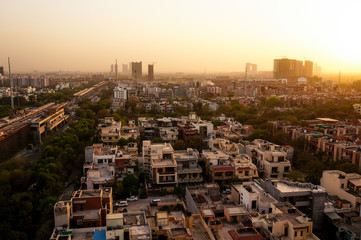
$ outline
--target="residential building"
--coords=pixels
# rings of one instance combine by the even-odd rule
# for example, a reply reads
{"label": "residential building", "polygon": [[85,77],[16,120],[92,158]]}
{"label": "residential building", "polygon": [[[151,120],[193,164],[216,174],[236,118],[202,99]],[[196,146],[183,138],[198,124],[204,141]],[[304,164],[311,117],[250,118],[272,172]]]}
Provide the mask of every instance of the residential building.
{"label": "residential building", "polygon": [[309,183],[304,183],[294,182],[283,180],[268,180],[264,181],[260,180],[260,185],[275,199],[280,202],[289,202],[313,220],[315,230],[320,230],[322,226],[324,214],[324,203],[326,202],[326,198],[327,194],[326,189],[320,186]]}
{"label": "residential building", "polygon": [[100,133],[101,141],[106,144],[112,144],[114,145],[120,140],[121,136],[121,122],[119,121],[120,122],[115,121],[113,117],[105,117],[104,122],[99,124],[98,128],[99,128],[101,132]]}
{"label": "residential building", "polygon": [[252,217],[252,222],[254,227],[267,239],[275,240],[278,239],[287,239],[294,240],[309,239],[313,239],[318,240],[319,238],[313,234],[313,223],[311,219],[307,217],[300,211],[291,204],[287,202],[281,202],[279,203],[272,203],[272,214],[264,215],[259,215],[256,217]]}
{"label": "residential building", "polygon": [[202,182],[203,180],[202,173],[202,169],[198,163],[199,159],[199,154],[198,150],[190,148],[185,149],[187,150],[180,150],[174,151],[174,157],[177,163],[178,183],[187,183]]}
{"label": "residential building", "polygon": [[283,151],[281,146],[272,143],[261,139],[255,139],[252,144],[246,146],[246,151],[255,163],[259,170],[260,177],[265,178],[273,178],[280,179],[285,177],[287,173],[291,172],[291,164],[287,157],[287,152]]}
{"label": "residential building", "polygon": [[54,220],[55,226],[54,231],[50,239],[58,239],[55,237],[62,234],[58,232],[65,232],[71,229],[76,228],[80,228],[99,227],[106,226],[106,218],[107,214],[111,214],[113,211],[113,207],[112,188],[100,188],[102,189],[90,190],[80,190],[74,191],[70,199],[65,201],[61,201],[57,202],[54,206]]}
{"label": "residential building", "polygon": [[230,159],[229,155],[221,151],[215,151],[203,150],[202,153],[202,157],[201,157],[205,164],[205,173],[208,177],[210,181],[215,182],[224,182],[230,180],[234,178],[234,166],[231,160]]}
{"label": "residential building", "polygon": [[250,213],[255,211],[261,214],[268,214],[272,213],[272,208],[271,204],[277,202],[277,200],[273,198],[270,194],[266,193],[262,187],[256,182],[245,182],[241,184],[231,184],[231,195],[234,201],[238,204],[243,204]]}
{"label": "residential building", "polygon": [[154,81],[154,64],[148,64],[148,81]]}
{"label": "residential building", "polygon": [[321,186],[326,189],[327,192],[331,195],[336,195],[341,199],[346,200],[350,203],[352,208],[358,212],[360,212],[361,198],[361,175],[354,173],[345,173],[341,171],[335,170],[325,170],[322,175],[321,182]]}
{"label": "residential building", "polygon": [[142,62],[132,62],[131,64],[132,78],[135,79],[141,79],[142,77]]}
{"label": "residential building", "polygon": [[120,86],[116,86],[113,91],[114,92],[114,96],[112,96],[116,99],[121,99],[126,101],[128,98],[128,90],[126,86],[118,85]]}
{"label": "residential building", "polygon": [[258,174],[258,170],[256,165],[252,163],[252,160],[248,155],[244,154],[232,154],[230,157],[235,169],[235,178],[237,178],[242,181],[251,181],[254,179],[259,177]]}
{"label": "residential building", "polygon": [[230,235],[232,240],[250,240],[248,239],[257,240],[264,240],[264,239],[260,233],[253,227],[242,227],[244,228],[233,229],[228,231],[229,235]]}
{"label": "residential building", "polygon": [[210,139],[209,142],[209,148],[213,151],[221,150],[228,154],[240,154],[239,149],[237,144],[229,140],[224,139],[220,138],[215,138],[217,139]]}
{"label": "residential building", "polygon": [[159,136],[166,142],[173,144],[178,140],[178,134],[177,119],[167,118],[163,118],[161,119],[157,119],[158,128],[159,132]]}
{"label": "residential building", "polygon": [[193,127],[199,131],[197,132],[203,136],[203,137],[207,137],[210,134],[214,133],[214,127],[212,123],[213,122],[205,121],[207,120],[203,120],[196,122],[192,122]]}
{"label": "residential building", "polygon": [[118,146],[114,146],[99,144],[94,144],[85,148],[85,161],[83,167],[83,175],[84,175],[81,179],[82,189],[96,189],[101,188],[109,182],[114,181],[116,170],[114,165],[116,156],[119,156],[122,152]]}
{"label": "residential building", "polygon": [[143,171],[144,172],[149,175],[149,177],[152,181],[153,185],[171,186],[178,183],[177,167],[177,163],[174,157],[174,150],[171,144],[167,143],[157,144],[153,144],[149,141],[143,141],[142,159],[142,163]]}

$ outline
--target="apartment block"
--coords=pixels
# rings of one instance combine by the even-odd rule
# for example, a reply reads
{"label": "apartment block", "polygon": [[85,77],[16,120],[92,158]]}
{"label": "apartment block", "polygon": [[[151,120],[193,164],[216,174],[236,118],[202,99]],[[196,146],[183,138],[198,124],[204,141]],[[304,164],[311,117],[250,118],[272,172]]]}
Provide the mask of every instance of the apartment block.
{"label": "apartment block", "polygon": [[239,154],[235,155],[231,155],[230,158],[235,169],[235,178],[237,178],[242,181],[251,181],[259,177],[258,172],[257,166],[256,165],[252,163],[252,160],[248,155],[244,154]]}
{"label": "apartment block", "polygon": [[149,178],[151,179],[153,184],[160,185],[173,185],[178,183],[177,163],[174,157],[174,150],[171,144],[167,143],[157,144],[153,144],[149,141],[143,141],[142,159],[143,171],[149,174]]}
{"label": "apartment block", "polygon": [[361,175],[354,173],[345,173],[341,171],[335,170],[328,170],[323,172],[321,180],[321,186],[326,189],[327,192],[331,195],[335,195],[342,199],[346,200],[350,203],[352,208],[358,212],[360,212],[361,198]]}
{"label": "apartment block", "polygon": [[111,144],[115,145],[119,140],[121,137],[121,122],[119,122],[115,121],[113,117],[105,117],[104,122],[99,124],[98,129],[100,129],[100,136],[103,143],[107,144]]}
{"label": "apartment block", "polygon": [[272,213],[265,216],[259,215],[256,217],[252,217],[252,222],[254,227],[267,239],[287,239],[294,240],[313,239],[318,240],[319,238],[313,234],[313,223],[311,219],[307,217],[300,211],[291,204],[287,202],[282,202],[278,203],[272,203]]}
{"label": "apartment block", "polygon": [[224,182],[233,179],[235,170],[232,162],[230,159],[229,155],[221,151],[214,151],[204,150],[203,149],[201,158],[202,158],[205,164],[205,172],[211,182]]}
{"label": "apartment block", "polygon": [[246,152],[250,153],[249,157],[250,156],[258,168],[259,170],[260,177],[265,178],[273,178],[280,179],[285,177],[287,173],[291,172],[291,164],[287,157],[287,152],[283,151],[282,147],[273,143],[259,139],[255,139],[251,145],[246,145]]}
{"label": "apartment block", "polygon": [[312,219],[315,224],[314,229],[319,230],[322,226],[324,214],[324,204],[326,201],[327,194],[326,189],[320,186],[309,183],[304,183],[294,182],[283,180],[268,180],[264,181],[260,180],[260,184],[264,190],[270,194],[275,199],[280,202],[288,202],[290,203]]}
{"label": "apartment block", "polygon": [[202,169],[198,163],[200,155],[197,149],[188,148],[185,150],[178,150],[174,151],[174,157],[177,163],[178,182],[181,183],[187,183],[202,182],[203,180],[202,173]]}
{"label": "apartment block", "polygon": [[272,208],[271,204],[277,202],[277,200],[273,198],[270,194],[266,193],[262,187],[256,182],[245,182],[241,184],[235,184],[231,185],[231,195],[233,200],[238,204],[243,204],[249,212],[257,212],[261,214],[268,214],[272,213]]}
{"label": "apartment block", "polygon": [[71,229],[76,228],[80,228],[99,227],[106,226],[106,218],[107,214],[111,214],[113,211],[113,207],[112,188],[101,188],[103,189],[91,190],[80,190],[74,191],[70,199],[71,200],[57,202],[54,206],[54,217],[55,227],[51,239],[57,239],[56,237],[62,234],[59,232],[65,232]]}

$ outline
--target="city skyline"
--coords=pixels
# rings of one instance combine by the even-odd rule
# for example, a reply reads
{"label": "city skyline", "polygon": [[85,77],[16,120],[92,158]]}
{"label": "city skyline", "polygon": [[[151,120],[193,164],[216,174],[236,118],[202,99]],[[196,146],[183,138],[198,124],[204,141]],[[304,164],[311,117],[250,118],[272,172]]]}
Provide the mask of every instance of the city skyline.
{"label": "city skyline", "polygon": [[291,2],[287,1],[231,1],[224,3],[213,1],[182,2],[154,1],[150,2],[144,1],[107,1],[106,3],[93,1],[79,1],[75,2],[38,0],[30,2],[19,0],[5,3],[0,20],[3,30],[0,34],[2,40],[0,66],[7,66],[7,56],[11,57],[15,72],[23,72],[35,70],[44,71],[84,71],[105,72],[109,71],[109,64],[116,59],[121,63],[136,61],[142,61],[146,64],[155,62],[157,72],[187,72],[191,73],[214,72],[243,72],[245,63],[250,62],[257,64],[259,71],[273,71],[273,60],[285,57],[293,59],[310,60],[322,67],[324,73],[335,73],[341,71],[345,73],[359,73],[361,66],[361,49],[356,47],[361,37],[354,29],[357,22],[357,10],[361,7],[361,3],[354,1],[344,3],[320,1]]}

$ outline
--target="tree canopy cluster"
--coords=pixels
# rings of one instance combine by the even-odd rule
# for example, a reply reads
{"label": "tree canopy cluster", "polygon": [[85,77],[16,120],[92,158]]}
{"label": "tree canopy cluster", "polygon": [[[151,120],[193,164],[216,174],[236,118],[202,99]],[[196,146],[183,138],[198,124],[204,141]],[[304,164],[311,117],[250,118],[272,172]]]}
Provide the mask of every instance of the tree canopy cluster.
{"label": "tree canopy cluster", "polygon": [[95,128],[95,120],[87,118],[80,118],[77,122],[71,123],[69,128],[46,143],[41,150],[39,159],[35,161],[23,158],[19,158],[6,161],[0,165],[0,180],[2,184],[0,186],[0,231],[3,234],[1,238],[8,239],[48,239],[54,226],[53,219],[53,207],[58,198],[64,190],[64,183],[70,180],[72,175],[76,175],[79,180],[82,165],[84,160],[84,149],[91,139],[94,134]]}

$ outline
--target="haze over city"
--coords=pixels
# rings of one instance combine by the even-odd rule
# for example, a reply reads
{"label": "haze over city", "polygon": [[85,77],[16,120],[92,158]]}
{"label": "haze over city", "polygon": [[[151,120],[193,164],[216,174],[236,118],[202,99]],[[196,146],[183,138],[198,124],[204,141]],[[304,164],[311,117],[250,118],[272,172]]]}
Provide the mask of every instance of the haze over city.
{"label": "haze over city", "polygon": [[2,5],[0,21],[1,26],[0,65],[7,66],[7,57],[11,56],[14,72],[23,72],[35,70],[44,71],[83,71],[102,72],[109,71],[109,66],[117,58],[119,63],[128,63],[132,61],[142,61],[147,64],[155,62],[157,73],[168,72],[235,72],[244,71],[244,63],[249,62],[258,63],[258,71],[272,71],[273,59],[284,57],[300,59],[310,59],[321,66],[323,72],[335,73],[341,71],[345,73],[358,73],[361,66],[361,48],[357,46],[361,41],[360,33],[356,29],[361,1],[260,1],[117,1],[113,0],[105,1],[59,1],[37,0],[33,1],[15,0]]}

